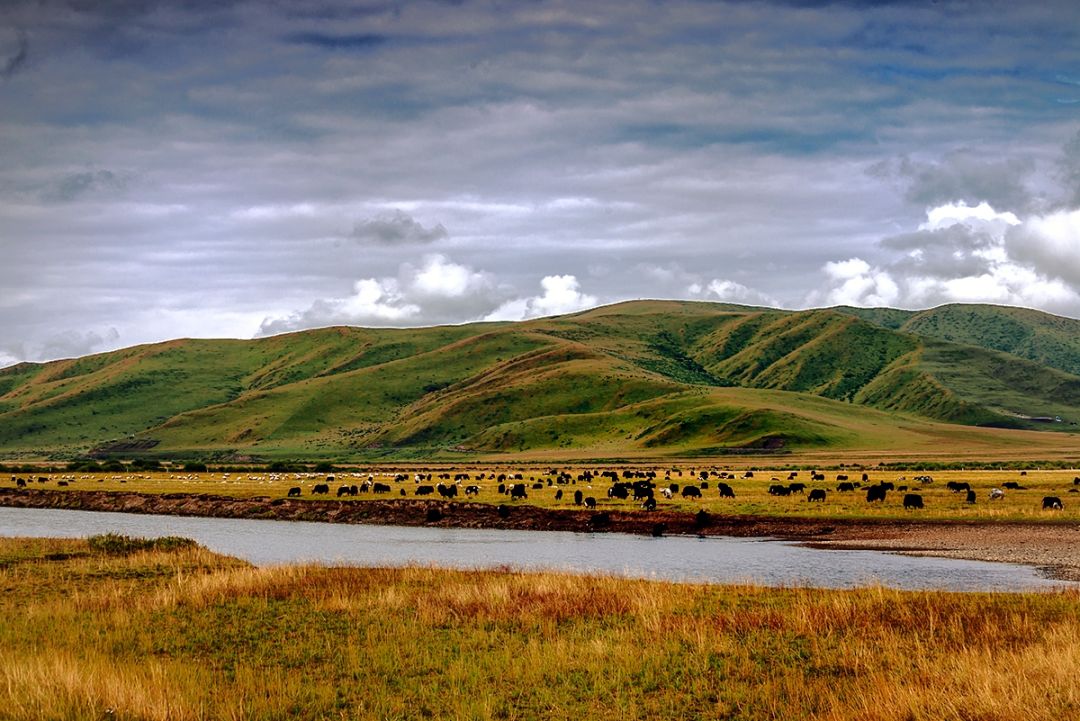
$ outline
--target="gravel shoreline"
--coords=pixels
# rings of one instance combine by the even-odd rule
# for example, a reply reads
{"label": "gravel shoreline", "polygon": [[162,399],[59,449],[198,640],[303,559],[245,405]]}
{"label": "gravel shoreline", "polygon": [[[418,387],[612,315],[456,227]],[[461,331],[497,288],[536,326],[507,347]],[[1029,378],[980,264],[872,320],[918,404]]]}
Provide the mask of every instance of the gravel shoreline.
{"label": "gravel shoreline", "polygon": [[917,525],[885,529],[877,537],[867,537],[857,532],[846,538],[815,541],[809,544],[815,547],[875,550],[896,552],[917,556],[928,556],[1020,564],[1037,567],[1047,577],[1062,580],[1080,582],[1080,524],[996,524],[992,523],[970,524],[952,523]]}

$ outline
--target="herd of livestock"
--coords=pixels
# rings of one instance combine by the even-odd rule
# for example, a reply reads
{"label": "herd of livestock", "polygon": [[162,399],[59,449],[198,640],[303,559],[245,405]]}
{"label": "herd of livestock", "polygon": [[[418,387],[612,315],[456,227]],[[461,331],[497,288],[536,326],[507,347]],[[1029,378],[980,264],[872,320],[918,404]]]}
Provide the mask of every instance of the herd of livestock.
{"label": "herd of livestock", "polygon": [[[409,496],[408,481],[414,496],[439,496],[445,499],[456,499],[460,493],[466,497],[479,495],[483,480],[496,485],[497,492],[514,500],[527,499],[529,492],[554,488],[553,501],[571,500],[576,505],[594,509],[597,504],[596,497],[575,488],[571,495],[564,493],[564,487],[581,483],[592,489],[594,482],[607,483],[606,498],[614,500],[633,500],[646,510],[656,510],[658,495],[664,499],[700,499],[714,490],[720,499],[735,499],[735,490],[727,481],[739,478],[738,474],[725,471],[689,471],[692,481],[688,483],[673,480],[672,473],[683,476],[682,470],[666,471],[661,478],[655,470],[585,471],[577,474],[553,469],[526,483],[523,473],[449,473],[421,472],[395,474],[392,483],[378,482],[372,474],[358,484],[336,486],[337,497],[365,494],[393,494],[396,485],[398,496]],[[830,493],[865,493],[866,503],[885,503],[890,492],[902,493],[902,506],[908,510],[925,509],[923,494],[914,491],[935,482],[931,475],[918,475],[910,480],[902,476],[896,482],[886,481],[871,482],[866,472],[857,480],[852,480],[844,473],[836,474],[834,490],[812,485],[826,482],[826,474],[814,471],[809,474],[811,486],[799,481],[799,471],[791,471],[782,483],[778,477],[771,478],[766,492],[773,496],[804,495],[807,502],[825,503]],[[976,504],[977,495],[968,482],[950,481],[945,485],[949,491],[963,494],[967,504]],[[1005,490],[1027,490],[1019,482],[1007,481],[989,491],[988,500],[997,502],[1005,498]],[[310,495],[328,495],[336,479],[329,475],[324,482],[313,484]],[[1063,510],[1064,504],[1059,496],[1043,496],[1042,503],[1043,510]],[[303,487],[295,486],[288,490],[289,497],[303,496]],[[1069,493],[1080,493],[1080,477],[1075,477]],[[754,479],[754,471],[746,471],[741,476],[742,480]]]}
{"label": "herd of livestock", "polygon": [[[673,468],[669,470],[586,470],[576,473],[555,468],[525,478],[524,473],[490,472],[456,472],[420,470],[386,476],[386,482],[377,480],[375,474],[347,473],[343,477],[356,483],[342,482],[334,475],[316,478],[307,495],[315,496],[330,495],[335,492],[337,497],[352,497],[364,494],[408,496],[437,496],[447,500],[480,495],[482,482],[514,501],[527,499],[530,493],[554,489],[552,499],[557,502],[565,501],[587,508],[596,508],[597,499],[593,492],[594,484],[607,485],[605,492],[608,499],[636,502],[645,510],[656,510],[658,498],[697,500],[712,494],[721,499],[736,499],[735,490],[728,481],[754,481],[755,473],[751,469],[740,474],[729,471],[689,469],[687,478],[682,469]],[[935,482],[930,475],[917,475],[908,480],[904,475],[894,481],[871,481],[867,472],[857,479],[840,472],[835,475],[834,486],[829,487],[825,472],[810,471],[806,482],[800,479],[800,471],[790,471],[784,480],[774,475],[768,480],[767,493],[772,496],[804,496],[808,503],[826,503],[831,493],[848,494],[863,493],[868,504],[885,504],[890,492],[901,494],[903,509],[916,510],[925,508],[924,495],[918,491]],[[989,490],[988,501],[1004,500],[1006,492],[1027,490],[1019,481],[1007,481]],[[950,481],[945,486],[949,492],[962,494],[967,504],[976,504],[977,494],[968,482]],[[1064,510],[1061,496],[1043,496],[1041,507],[1045,510]],[[25,487],[32,482],[45,483],[51,479],[44,476],[23,478],[11,476],[17,487]],[[305,496],[303,486],[295,485],[288,489],[288,497]],[[1080,493],[1080,477],[1075,477],[1067,493]],[[67,486],[74,476],[57,479],[57,486]],[[568,488],[580,484],[587,490]],[[301,474],[294,474],[294,479],[305,479]],[[272,480],[281,480],[276,473]]]}

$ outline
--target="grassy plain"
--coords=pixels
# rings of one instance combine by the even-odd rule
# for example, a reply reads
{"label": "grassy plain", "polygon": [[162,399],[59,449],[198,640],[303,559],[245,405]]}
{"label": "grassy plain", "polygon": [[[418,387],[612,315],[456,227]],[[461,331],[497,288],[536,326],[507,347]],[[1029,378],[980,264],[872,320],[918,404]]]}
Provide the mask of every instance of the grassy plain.
{"label": "grassy plain", "polygon": [[256,568],[189,546],[126,548],[119,542],[0,539],[0,716],[18,720],[123,719],[183,721],[199,719],[412,719],[816,719],[834,721],[913,721],[949,719],[980,721],[1058,721],[1080,717],[1080,593],[1069,591],[1038,594],[959,594],[898,592],[874,588],[846,591],[709,586],[551,574],[307,567]]}
{"label": "grassy plain", "polygon": [[[656,465],[626,466],[558,466],[576,479],[588,468],[597,474],[602,468],[656,470],[658,508],[694,513],[703,508],[712,514],[745,514],[763,516],[825,518],[865,518],[966,521],[1009,521],[1072,523],[1080,521],[1080,470],[1007,470],[892,471],[870,470],[868,483],[891,481],[898,487],[881,503],[866,503],[864,491],[836,492],[838,474],[857,482],[861,480],[861,470],[826,471],[824,481],[811,481],[811,471],[801,470],[795,480],[810,489],[826,489],[826,501],[809,503],[805,492],[784,496],[769,495],[768,487],[776,483],[787,484],[789,471],[764,468],[753,471],[753,478],[744,478],[747,469],[706,464],[689,466]],[[438,478],[440,473],[468,473],[471,479],[461,482],[456,501],[468,503],[509,504],[508,497],[498,493],[497,474],[521,474],[529,495],[524,502],[544,507],[570,507],[575,490],[596,498],[599,509],[638,510],[638,502],[607,498],[608,479],[549,485],[551,466],[395,466],[367,466],[332,474],[331,495],[312,495],[313,486],[326,480],[328,474],[249,472],[215,473],[99,473],[15,474],[30,479],[30,487],[72,491],[87,490],[156,493],[205,493],[242,498],[262,496],[285,498],[290,488],[301,487],[301,499],[333,498],[341,485],[361,485],[369,476],[392,487],[390,494],[376,495],[370,493],[340,497],[344,502],[363,503],[365,499],[415,497],[416,473],[433,473],[433,479],[424,484],[452,483]],[[669,500],[659,494],[660,488],[697,482],[696,474],[710,470],[709,487],[700,499],[684,499],[677,493]],[[923,496],[925,508],[918,512],[903,509],[904,485]],[[966,502],[966,494],[953,492],[945,487],[949,481],[968,482],[978,497],[973,505]],[[720,499],[716,484],[718,471],[734,476],[724,481],[735,490],[735,499]],[[1005,499],[989,501],[989,491],[1010,482],[1022,485],[1020,490],[1005,489]],[[1042,510],[1043,496],[1058,496],[1065,507],[1060,511]],[[466,485],[480,486],[479,495],[467,497],[462,493]],[[935,481],[923,484],[914,478],[929,473]],[[408,476],[408,481],[394,482],[399,473]],[[563,489],[563,500],[555,500],[556,490]],[[544,488],[532,489],[533,483],[544,483]],[[9,479],[3,485],[15,486]]]}

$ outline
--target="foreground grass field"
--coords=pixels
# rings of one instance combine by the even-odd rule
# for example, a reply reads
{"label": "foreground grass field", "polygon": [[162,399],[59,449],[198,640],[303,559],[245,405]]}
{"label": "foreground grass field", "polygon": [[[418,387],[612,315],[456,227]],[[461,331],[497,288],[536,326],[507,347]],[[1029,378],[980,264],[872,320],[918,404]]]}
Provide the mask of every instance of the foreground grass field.
{"label": "foreground grass field", "polygon": [[0,717],[15,719],[583,719],[813,719],[875,721],[962,719],[973,721],[1059,720],[1080,718],[1080,593],[989,595],[715,587],[549,574],[300,567],[257,569],[182,543],[152,544],[98,539],[89,541],[0,540]]}
{"label": "foreground grass field", "polygon": [[[368,477],[392,487],[390,492],[381,496],[370,493],[341,497],[346,502],[362,502],[366,499],[416,497],[416,473],[434,474],[424,485],[451,484],[453,475],[469,473],[469,478],[460,482],[455,501],[500,504],[510,501],[497,491],[499,474],[520,475],[528,487],[526,503],[546,507],[570,507],[575,490],[596,498],[599,509],[639,509],[640,503],[608,498],[609,480],[595,477],[586,483],[576,481],[587,469],[596,475],[604,468],[656,472],[658,507],[694,513],[703,508],[711,513],[822,518],[883,518],[1049,522],[1080,522],[1080,472],[1076,470],[1017,470],[931,471],[932,483],[926,485],[914,479],[927,472],[870,470],[866,484],[889,481],[898,487],[881,503],[867,504],[864,489],[844,493],[836,492],[838,474],[859,483],[862,471],[828,471],[824,481],[811,481],[811,472],[803,470],[791,481],[826,490],[826,501],[811,504],[805,492],[782,497],[768,494],[770,485],[788,483],[789,470],[755,469],[752,478],[745,478],[746,469],[707,464],[694,465],[584,466],[561,466],[557,469],[575,478],[573,483],[546,485],[555,478],[551,466],[368,466],[334,473],[329,495],[312,496],[313,485],[324,482],[329,474],[248,472],[216,473],[92,473],[16,474],[30,479],[30,488],[120,491],[152,493],[206,493],[243,498],[261,496],[286,497],[290,488],[300,487],[302,498],[334,498],[341,485],[362,485]],[[680,487],[697,482],[701,470],[710,472],[709,485],[701,499],[683,499],[678,492],[669,500],[660,495],[660,490],[676,482]],[[916,512],[903,509],[904,485],[923,496],[926,508]],[[949,491],[947,484],[951,481],[968,483],[976,493],[976,503],[966,503],[966,494]],[[718,473],[726,473],[737,498],[721,499],[717,490]],[[1061,498],[1064,510],[1043,511],[1042,500],[1046,495]],[[989,501],[989,493],[992,488],[1005,488],[1004,499]],[[466,497],[463,489],[470,484],[480,487],[478,495]],[[403,483],[393,480],[402,474],[409,477]],[[564,491],[562,500],[554,498],[560,487]],[[450,473],[451,479],[439,479],[439,473]],[[1020,485],[1020,489],[1007,488],[1008,482]],[[532,487],[537,482],[545,484],[540,490]],[[9,479],[1,485],[14,486]]]}

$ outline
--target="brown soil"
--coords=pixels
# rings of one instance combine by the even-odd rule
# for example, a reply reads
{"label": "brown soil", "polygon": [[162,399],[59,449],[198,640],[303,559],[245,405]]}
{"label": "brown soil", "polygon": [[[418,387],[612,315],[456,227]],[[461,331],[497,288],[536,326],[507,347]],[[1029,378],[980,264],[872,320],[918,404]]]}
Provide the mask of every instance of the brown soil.
{"label": "brown soil", "polygon": [[[119,512],[166,515],[448,527],[648,534],[652,533],[771,538],[799,541],[818,548],[856,548],[1034,565],[1053,577],[1080,582],[1080,524],[1038,524],[1018,522],[909,521],[889,519],[820,519],[735,515],[697,515],[672,511],[554,509],[507,502],[505,518],[495,505],[401,498],[358,501],[308,500],[263,497],[239,498],[206,494],[158,494],[100,491],[66,491],[0,488],[0,506]],[[429,520],[434,509],[441,514],[438,521]]]}

